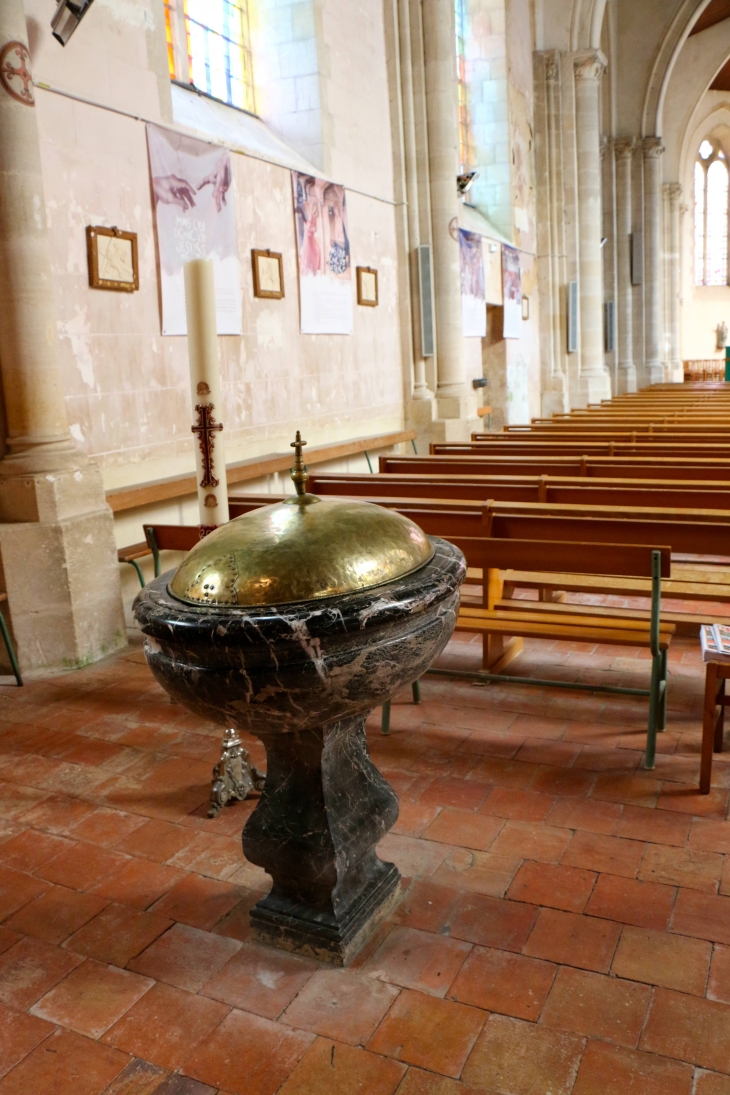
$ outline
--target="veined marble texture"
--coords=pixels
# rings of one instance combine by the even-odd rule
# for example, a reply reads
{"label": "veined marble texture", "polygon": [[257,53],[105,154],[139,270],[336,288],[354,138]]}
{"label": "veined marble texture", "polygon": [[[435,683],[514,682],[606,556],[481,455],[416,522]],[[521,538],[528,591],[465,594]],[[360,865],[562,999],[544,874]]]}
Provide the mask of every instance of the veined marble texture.
{"label": "veined marble texture", "polygon": [[377,858],[374,848],[398,818],[397,797],[370,760],[364,730],[367,713],[423,674],[451,637],[458,609],[459,588],[467,572],[462,552],[446,541],[434,539],[435,555],[422,569],[386,585],[321,601],[274,607],[191,606],[174,599],[167,590],[169,573],[149,584],[137,597],[134,614],[144,633],[146,659],[159,682],[180,703],[202,717],[252,733],[264,742],[267,754],[266,787],[242,834],[245,856],[273,876],[273,890],[252,910],[252,925],[258,939],[342,964],[356,953],[397,898],[399,876],[396,867]]}

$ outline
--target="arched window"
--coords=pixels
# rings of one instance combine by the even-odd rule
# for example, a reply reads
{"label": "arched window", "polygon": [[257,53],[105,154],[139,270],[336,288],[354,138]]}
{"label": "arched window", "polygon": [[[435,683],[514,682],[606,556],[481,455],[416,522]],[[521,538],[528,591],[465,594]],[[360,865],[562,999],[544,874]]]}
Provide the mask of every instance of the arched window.
{"label": "arched window", "polygon": [[193,85],[200,91],[229,104],[250,111],[254,110],[247,0],[165,0],[165,11],[169,69],[172,79]]}
{"label": "arched window", "polygon": [[705,139],[700,146],[694,172],[695,206],[695,285],[728,285],[728,167],[725,153],[718,142]]}

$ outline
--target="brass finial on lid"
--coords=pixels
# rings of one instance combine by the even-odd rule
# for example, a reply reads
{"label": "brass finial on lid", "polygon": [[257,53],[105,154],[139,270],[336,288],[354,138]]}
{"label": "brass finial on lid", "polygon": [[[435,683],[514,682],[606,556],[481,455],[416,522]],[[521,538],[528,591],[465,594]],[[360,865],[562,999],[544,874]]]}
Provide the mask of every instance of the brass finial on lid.
{"label": "brass finial on lid", "polygon": [[306,492],[306,483],[309,477],[307,468],[302,459],[302,448],[308,443],[301,440],[301,433],[297,429],[295,441],[289,446],[295,448],[295,461],[290,473],[298,496],[304,496]]}

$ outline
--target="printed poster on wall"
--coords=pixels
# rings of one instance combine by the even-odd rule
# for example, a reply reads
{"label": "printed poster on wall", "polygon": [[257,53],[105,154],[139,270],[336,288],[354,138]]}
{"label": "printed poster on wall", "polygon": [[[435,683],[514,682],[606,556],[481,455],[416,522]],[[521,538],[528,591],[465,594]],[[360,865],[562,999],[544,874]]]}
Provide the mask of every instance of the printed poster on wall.
{"label": "printed poster on wall", "polygon": [[521,279],[519,252],[510,246],[502,245],[503,308],[503,338],[521,338],[522,304]]}
{"label": "printed poster on wall", "polygon": [[462,335],[466,337],[486,337],[486,315],[484,264],[481,234],[459,229],[460,270],[462,310]]}
{"label": "printed poster on wall", "polygon": [[162,330],[163,335],[187,335],[183,265],[192,259],[204,258],[213,260],[218,334],[240,335],[242,331],[242,301],[230,154],[228,150],[148,124],[147,135],[161,272]]}
{"label": "printed poster on wall", "polygon": [[353,329],[353,297],[351,277],[351,261],[344,187],[303,173],[292,171],[292,179],[298,253],[300,296],[300,331],[309,334],[351,334]]}

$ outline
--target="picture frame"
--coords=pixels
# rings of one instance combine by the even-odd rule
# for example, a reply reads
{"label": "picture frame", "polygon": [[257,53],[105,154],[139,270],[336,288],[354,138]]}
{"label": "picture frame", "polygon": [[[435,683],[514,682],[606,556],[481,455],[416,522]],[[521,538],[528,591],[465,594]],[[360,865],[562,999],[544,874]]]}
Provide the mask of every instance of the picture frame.
{"label": "picture frame", "polygon": [[522,320],[529,320],[530,314],[530,302],[529,297],[522,295]]}
{"label": "picture frame", "polygon": [[283,259],[282,254],[268,250],[251,249],[253,274],[254,296],[258,298],[279,299],[284,297]]}
{"label": "picture frame", "polygon": [[359,266],[356,267],[357,289],[357,301],[358,305],[370,307],[374,307],[378,306],[378,271],[374,268]]}
{"label": "picture frame", "polygon": [[114,227],[86,226],[87,254],[90,287],[94,289],[122,292],[133,292],[139,289],[139,273],[137,233],[124,231]]}

